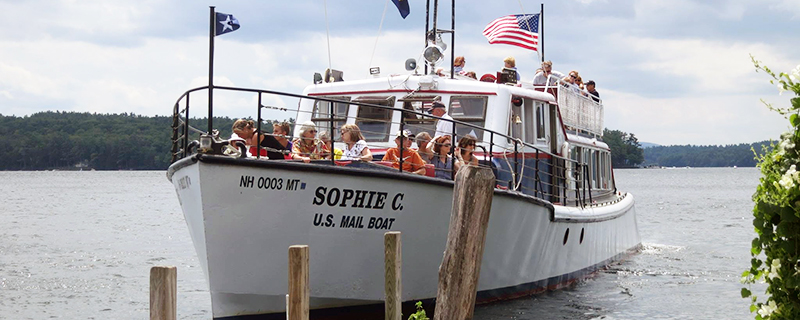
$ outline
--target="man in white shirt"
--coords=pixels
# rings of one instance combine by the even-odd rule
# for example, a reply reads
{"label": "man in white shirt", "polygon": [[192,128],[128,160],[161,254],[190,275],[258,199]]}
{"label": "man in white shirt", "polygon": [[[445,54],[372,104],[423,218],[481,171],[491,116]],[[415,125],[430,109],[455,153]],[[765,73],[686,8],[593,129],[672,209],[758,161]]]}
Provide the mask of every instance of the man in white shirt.
{"label": "man in white shirt", "polygon": [[441,117],[442,119],[437,120],[436,129],[434,136],[434,138],[445,135],[453,136],[453,118],[446,113],[445,107],[441,102],[435,101],[432,105],[431,114],[438,117]]}
{"label": "man in white shirt", "polygon": [[549,86],[555,86],[558,80],[562,79],[565,77],[563,73],[556,71],[552,71],[552,63],[550,60],[542,62],[540,70],[538,70],[533,80],[533,86],[544,86],[547,84],[549,75],[553,75],[550,80]]}

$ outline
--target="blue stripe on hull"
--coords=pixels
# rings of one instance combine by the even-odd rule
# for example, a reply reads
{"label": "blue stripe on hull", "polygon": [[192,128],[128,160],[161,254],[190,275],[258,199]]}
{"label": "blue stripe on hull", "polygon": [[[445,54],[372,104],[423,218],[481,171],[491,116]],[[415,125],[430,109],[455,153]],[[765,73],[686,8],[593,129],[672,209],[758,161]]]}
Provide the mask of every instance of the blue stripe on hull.
{"label": "blue stripe on hull", "polygon": [[[593,274],[598,271],[605,268],[613,262],[621,260],[636,252],[640,249],[640,244],[613,257],[583,269],[573,272],[533,282],[502,288],[481,291],[477,292],[476,303],[480,304],[517,298],[566,287]],[[384,319],[384,303],[376,304],[310,310],[310,319],[340,320],[361,319]],[[213,318],[217,320],[286,320],[286,313],[272,313],[270,314],[247,315]],[[435,307],[434,298],[420,300],[431,318]],[[404,302],[402,308],[403,315],[409,315],[415,312],[415,301]]]}

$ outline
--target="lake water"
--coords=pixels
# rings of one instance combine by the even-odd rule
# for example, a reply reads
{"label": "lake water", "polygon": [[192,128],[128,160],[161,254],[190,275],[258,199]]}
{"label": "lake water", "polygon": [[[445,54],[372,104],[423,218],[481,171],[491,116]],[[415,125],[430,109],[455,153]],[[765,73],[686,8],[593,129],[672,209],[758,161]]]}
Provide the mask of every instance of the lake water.
{"label": "lake water", "polygon": [[[178,266],[178,318],[183,319],[210,319],[210,298],[173,188],[162,172],[0,172],[0,292],[0,319],[147,319],[149,314],[149,268],[156,265]],[[713,168],[709,169],[614,170],[618,189],[634,193],[643,248],[640,253],[570,288],[476,308],[475,319],[751,319],[748,300],[740,298],[740,275],[749,265],[750,242],[753,237],[751,197],[761,174],[754,168]],[[750,288],[763,297],[764,284]]]}

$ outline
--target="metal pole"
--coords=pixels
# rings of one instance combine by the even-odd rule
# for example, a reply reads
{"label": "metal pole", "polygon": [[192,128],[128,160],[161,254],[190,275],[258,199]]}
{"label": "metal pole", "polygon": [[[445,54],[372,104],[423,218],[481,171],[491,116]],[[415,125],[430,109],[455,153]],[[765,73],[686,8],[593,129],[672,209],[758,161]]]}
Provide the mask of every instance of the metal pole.
{"label": "metal pole", "polygon": [[329,134],[329,138],[331,142],[329,153],[330,155],[331,165],[335,165],[334,144],[335,129],[334,126],[334,102],[329,102],[330,128]]}
{"label": "metal pole", "polygon": [[402,174],[403,170],[403,164],[404,138],[405,138],[403,134],[404,128],[403,112],[401,112],[400,127],[400,131],[399,158],[399,170]]}
{"label": "metal pole", "polygon": [[260,142],[260,135],[262,134],[261,125],[262,121],[261,117],[262,101],[262,97],[260,93],[258,95],[258,106],[257,119],[258,123],[257,124],[256,141],[257,153],[256,158],[260,160],[260,153],[261,149]]}
{"label": "metal pole", "polygon": [[513,186],[513,190],[517,190],[517,175],[519,171],[518,170],[518,160],[519,156],[518,149],[518,144],[517,140],[514,140],[514,175],[512,176],[512,180],[514,184]]}
{"label": "metal pole", "polygon": [[[430,0],[426,0],[426,13],[425,32],[425,36],[424,34],[425,39],[423,49],[427,47],[427,36],[429,31],[430,15]],[[426,62],[424,69],[424,74],[427,75],[428,73],[428,66]]]}
{"label": "metal pole", "polygon": [[213,129],[213,71],[214,49],[214,42],[216,25],[215,18],[215,6],[210,6],[210,19],[209,50],[209,75],[208,82],[209,80],[208,97],[208,133],[210,134]]}
{"label": "metal pole", "polygon": [[544,40],[543,42],[544,36],[544,3],[541,3],[540,18],[541,27],[540,34],[540,38],[539,40],[541,52],[541,59],[543,63],[545,61],[544,56]]}
{"label": "metal pole", "polygon": [[188,143],[189,137],[189,100],[190,94],[187,94],[186,97],[185,119],[184,127],[183,132],[184,132],[183,143],[183,156],[185,157],[187,154]]}
{"label": "metal pole", "polygon": [[451,79],[455,78],[454,77],[454,68],[455,50],[455,46],[454,42],[455,36],[455,0],[451,0],[452,7],[451,18],[451,31],[452,29],[451,36]]}

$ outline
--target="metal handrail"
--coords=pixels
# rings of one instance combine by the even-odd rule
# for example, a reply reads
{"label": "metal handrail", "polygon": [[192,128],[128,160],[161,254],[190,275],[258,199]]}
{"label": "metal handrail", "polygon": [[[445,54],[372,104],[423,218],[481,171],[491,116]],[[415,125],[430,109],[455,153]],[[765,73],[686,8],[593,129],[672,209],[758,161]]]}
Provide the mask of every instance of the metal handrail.
{"label": "metal handrail", "polygon": [[[457,142],[456,126],[471,128],[475,130],[489,133],[489,153],[484,149],[483,160],[492,163],[494,159],[495,135],[499,135],[501,140],[513,142],[514,152],[513,172],[506,171],[499,166],[493,169],[499,173],[503,172],[510,173],[512,180],[508,182],[510,189],[522,192],[528,189],[523,183],[526,179],[534,179],[534,196],[550,198],[560,200],[562,192],[564,201],[570,200],[567,195],[570,181],[574,181],[574,175],[581,175],[582,185],[575,184],[574,188],[576,192],[574,200],[581,205],[585,205],[588,185],[588,196],[591,202],[591,182],[587,174],[582,173],[588,165],[571,159],[543,150],[532,144],[499,132],[475,125],[457,120],[446,119],[418,111],[348,100],[346,104],[390,110],[401,114],[400,123],[400,130],[405,130],[405,119],[406,113],[433,119],[448,121],[453,123],[452,139],[451,143],[455,146]],[[172,161],[177,161],[177,153],[184,157],[188,156],[188,132],[190,128],[188,124],[189,114],[189,105],[188,101],[191,93],[209,88],[205,86],[188,90],[180,96],[174,107]],[[302,95],[268,90],[215,86],[214,89],[254,93],[258,94],[258,129],[261,130],[261,122],[262,94],[267,94],[319,101],[330,102],[330,107],[329,113],[331,130],[335,130],[335,121],[334,104],[343,102],[338,99]],[[533,170],[533,178],[523,175],[526,166],[524,162],[520,163],[520,147],[527,147],[536,152],[536,166]],[[547,154],[551,159],[548,165],[551,170],[539,170],[539,160],[541,154]],[[568,170],[566,163],[572,164],[572,175],[565,174],[559,175],[555,173]],[[547,191],[543,186],[543,180],[540,175],[547,176],[550,187]],[[184,110],[179,110],[180,102],[185,99],[186,103]],[[330,150],[331,163],[335,164],[333,154],[334,150]],[[508,147],[501,147],[505,155],[509,151]],[[178,136],[179,125],[185,134]],[[400,165],[401,173],[403,160],[401,152]],[[181,122],[181,112],[186,120]],[[331,131],[331,139],[335,135]],[[455,148],[451,148],[452,156]],[[209,116],[209,122],[214,120]],[[399,148],[402,153],[403,146]],[[455,157],[450,158],[455,162]]]}

